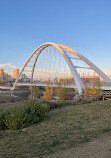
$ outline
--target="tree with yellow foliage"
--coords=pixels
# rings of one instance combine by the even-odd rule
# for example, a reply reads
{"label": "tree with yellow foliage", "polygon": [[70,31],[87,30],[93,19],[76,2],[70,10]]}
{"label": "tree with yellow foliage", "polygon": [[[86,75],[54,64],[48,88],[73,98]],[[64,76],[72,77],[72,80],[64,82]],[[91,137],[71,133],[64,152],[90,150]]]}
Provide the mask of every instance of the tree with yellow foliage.
{"label": "tree with yellow foliage", "polygon": [[83,92],[85,100],[87,98],[88,98],[89,95],[93,96],[97,96],[98,97],[101,93],[101,89],[102,91],[100,82],[95,82],[91,85],[93,86],[89,86],[86,84],[84,88],[84,92]]}
{"label": "tree with yellow foliage", "polygon": [[68,88],[64,87],[63,86],[61,82],[58,82],[57,85],[56,90],[57,96],[58,96],[60,100],[64,100],[68,99]]}
{"label": "tree with yellow foliage", "polygon": [[84,97],[85,99],[88,98],[89,95],[91,95],[91,87],[86,84],[85,84],[84,88],[84,92],[82,93],[84,93]]}
{"label": "tree with yellow foliage", "polygon": [[37,94],[39,90],[39,88],[35,86],[31,86],[33,87],[30,87],[31,95],[31,99],[33,99],[34,100],[37,95]]}
{"label": "tree with yellow foliage", "polygon": [[43,99],[49,101],[47,100],[51,101],[53,99],[53,95],[54,91],[53,92],[53,87],[51,85],[51,89],[49,86],[50,82],[49,80],[47,83],[47,85],[43,94]]}
{"label": "tree with yellow foliage", "polygon": [[92,95],[100,95],[101,93],[101,89],[102,91],[101,86],[100,82],[94,82],[92,85]]}
{"label": "tree with yellow foliage", "polygon": [[91,87],[91,93],[93,97],[96,93],[96,87],[95,82],[94,82]]}

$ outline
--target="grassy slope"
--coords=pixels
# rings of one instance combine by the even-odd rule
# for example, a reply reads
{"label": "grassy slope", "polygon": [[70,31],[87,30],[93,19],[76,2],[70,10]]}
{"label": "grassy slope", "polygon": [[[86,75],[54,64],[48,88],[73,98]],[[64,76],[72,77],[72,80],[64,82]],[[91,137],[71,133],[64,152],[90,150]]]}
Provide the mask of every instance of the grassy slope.
{"label": "grassy slope", "polygon": [[67,149],[88,141],[95,137],[99,136],[99,135],[108,131],[111,131],[111,101],[105,101],[103,102],[96,102],[87,104],[77,105],[70,105],[55,109],[50,111],[46,120],[36,125],[34,125],[25,129],[16,131],[8,131],[4,133],[1,133],[0,138],[0,158],[16,158],[26,158],[43,157],[51,153],[56,152],[59,150]]}
{"label": "grassy slope", "polygon": [[9,96],[5,96],[0,94],[0,110],[3,109],[11,108],[12,107],[18,105],[24,104],[27,100],[18,98],[13,98]]}

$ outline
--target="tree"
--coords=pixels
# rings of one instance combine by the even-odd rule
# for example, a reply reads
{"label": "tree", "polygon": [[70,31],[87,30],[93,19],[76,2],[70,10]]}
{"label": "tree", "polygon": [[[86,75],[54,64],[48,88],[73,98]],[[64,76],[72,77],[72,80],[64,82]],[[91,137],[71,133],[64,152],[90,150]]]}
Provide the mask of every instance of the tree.
{"label": "tree", "polygon": [[31,86],[33,87],[30,87],[31,95],[31,99],[33,99],[34,100],[38,93],[39,89],[39,88],[35,86]]}
{"label": "tree", "polygon": [[102,90],[100,82],[95,82],[96,92],[97,95],[100,95],[102,91]]}
{"label": "tree", "polygon": [[56,92],[58,94],[56,94],[59,98],[60,100],[64,100],[68,99],[68,90],[65,86],[64,88],[61,82],[59,82],[57,83]]}
{"label": "tree", "polygon": [[86,84],[85,85],[84,90],[83,94],[84,92],[84,96],[85,100],[90,94],[91,96],[91,87]]}
{"label": "tree", "polygon": [[100,82],[94,82],[92,86],[92,95],[100,95],[101,94],[101,90],[102,90]]}
{"label": "tree", "polygon": [[91,90],[91,94],[94,96],[96,94],[96,90],[95,81],[92,85]]}
{"label": "tree", "polygon": [[53,96],[54,90],[53,92],[53,87],[51,85],[51,89],[49,86],[50,82],[49,80],[47,83],[47,85],[43,94],[43,99],[45,100],[49,100],[50,102],[53,98]]}
{"label": "tree", "polygon": [[83,95],[84,93],[84,97],[85,99],[88,98],[89,95],[93,96],[92,100],[93,99],[95,95],[96,97],[96,98],[100,96],[101,92],[102,88],[101,90],[101,86],[100,82],[95,82],[91,85],[93,86],[87,86],[89,85],[85,84]]}

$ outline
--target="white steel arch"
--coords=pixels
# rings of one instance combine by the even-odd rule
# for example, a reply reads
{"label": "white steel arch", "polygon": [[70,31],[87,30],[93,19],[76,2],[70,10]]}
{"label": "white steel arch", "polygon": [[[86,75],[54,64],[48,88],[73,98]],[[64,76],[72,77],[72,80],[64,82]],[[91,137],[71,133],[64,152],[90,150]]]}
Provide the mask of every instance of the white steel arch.
{"label": "white steel arch", "polygon": [[111,84],[111,81],[108,76],[104,74],[101,70],[90,61],[82,55],[76,51],[71,48],[61,44],[57,44],[50,42],[46,42],[48,43],[45,43],[39,46],[31,55],[28,59],[21,71],[14,84],[11,90],[14,90],[17,84],[20,77],[21,77],[22,73],[30,60],[37,51],[39,51],[39,52],[36,57],[33,65],[31,77],[31,84],[33,80],[33,76],[36,63],[39,56],[43,50],[44,49],[49,46],[53,46],[57,49],[59,50],[59,51],[63,56],[67,63],[69,67],[74,80],[79,94],[81,94],[83,89],[84,89],[84,87],[80,77],[79,76],[79,75],[76,70],[76,69],[71,60],[65,52],[64,49],[66,49],[70,52],[68,53],[72,53],[76,55],[77,56],[86,63],[100,76],[101,76],[101,78],[107,82],[110,82]]}
{"label": "white steel arch", "polygon": [[82,60],[94,70],[102,79],[108,83],[111,83],[111,79],[106,75],[95,65],[89,60],[85,57],[73,49],[67,46],[61,44],[57,44],[62,48],[66,49],[70,52],[68,53],[73,53],[74,54],[80,58]]}

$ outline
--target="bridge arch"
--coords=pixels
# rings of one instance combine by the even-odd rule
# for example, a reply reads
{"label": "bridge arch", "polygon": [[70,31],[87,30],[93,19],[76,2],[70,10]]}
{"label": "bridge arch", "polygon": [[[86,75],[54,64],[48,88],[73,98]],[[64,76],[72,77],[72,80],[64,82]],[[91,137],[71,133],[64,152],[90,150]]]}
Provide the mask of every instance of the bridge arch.
{"label": "bridge arch", "polygon": [[67,46],[61,44],[57,44],[62,48],[66,49],[70,52],[68,53],[73,53],[74,54],[80,58],[82,60],[94,70],[103,80],[109,83],[111,82],[111,79],[106,75],[95,65],[89,60],[85,57],[73,49]]}
{"label": "bridge arch", "polygon": [[11,90],[14,90],[18,82],[20,77],[21,77],[22,73],[27,65],[28,63],[36,52],[39,51],[39,52],[36,57],[34,61],[33,68],[32,66],[31,82],[31,84],[33,80],[33,76],[35,67],[37,60],[39,57],[39,56],[46,47],[52,46],[56,48],[62,55],[66,61],[69,67],[74,80],[79,94],[81,94],[83,89],[84,89],[84,87],[80,77],[74,65],[69,57],[65,52],[64,49],[68,50],[69,53],[72,53],[76,55],[77,56],[86,63],[100,76],[101,76],[101,78],[107,82],[110,82],[111,84],[111,81],[108,76],[104,74],[101,70],[90,61],[82,55],[73,49],[64,45],[60,44],[56,44],[51,42],[47,42],[43,44],[38,47],[37,48],[31,55],[26,62],[20,73],[15,82]]}

